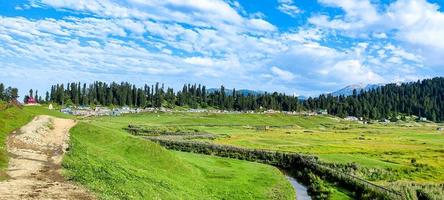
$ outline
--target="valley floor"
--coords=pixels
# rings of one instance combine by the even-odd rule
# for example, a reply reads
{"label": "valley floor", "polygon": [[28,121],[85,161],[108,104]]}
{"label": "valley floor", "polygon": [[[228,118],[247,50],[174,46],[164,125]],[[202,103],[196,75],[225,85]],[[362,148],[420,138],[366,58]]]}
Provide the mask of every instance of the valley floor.
{"label": "valley floor", "polygon": [[[198,141],[249,148],[301,153],[318,156],[322,162],[344,164],[349,167],[337,169],[380,185],[402,191],[409,188],[434,188],[430,190],[436,195],[442,195],[444,190],[442,186],[444,178],[444,132],[438,130],[441,124],[431,123],[401,122],[386,124],[379,123],[373,124],[362,124],[351,122],[328,116],[295,116],[279,114],[223,114],[201,113],[144,113],[146,114],[131,115],[115,118],[111,117],[97,118],[93,122],[117,129],[125,128],[129,125],[142,127],[148,131],[160,130],[159,134],[176,132],[203,133],[202,137],[193,139]],[[214,137],[207,137],[211,133]]]}
{"label": "valley floor", "polygon": [[294,199],[295,193],[290,184],[279,170],[271,166],[252,162],[187,153],[169,151],[152,142],[140,139],[130,135],[121,129],[108,128],[101,123],[89,122],[81,122],[71,130],[71,148],[64,160],[65,175],[70,179],[81,183],[97,193],[101,198],[108,199]]}
{"label": "valley floor", "polygon": [[[318,156],[325,164],[337,164],[338,169],[345,173],[357,176],[382,186],[401,191],[413,188],[420,188],[439,196],[444,193],[441,185],[444,178],[444,133],[437,130],[442,124],[428,123],[402,122],[387,124],[371,124],[367,125],[344,121],[330,116],[292,116],[280,114],[221,114],[199,113],[143,113],[113,117],[97,117],[81,119],[79,123],[71,129],[70,150],[66,153],[62,163],[62,173],[67,179],[81,184],[103,199],[295,199],[295,193],[285,176],[276,168],[268,165],[224,158],[172,151],[167,150],[154,143],[129,134],[125,129],[130,125],[145,128],[148,132],[153,131],[161,137],[170,133],[201,134],[202,137],[190,137],[189,140],[249,148],[301,153]],[[0,111],[0,141],[6,143],[7,134],[30,121],[38,114],[47,114],[68,118],[69,116],[39,108],[27,108],[23,110],[11,108],[5,111]],[[8,158],[5,147],[0,145],[0,178],[5,179]],[[333,187],[331,199],[342,199],[349,198],[349,192]]]}
{"label": "valley floor", "polygon": [[[105,126],[92,120],[87,119],[75,126],[71,130],[69,149],[62,161],[62,168],[58,167],[61,161],[61,154],[66,147],[60,142],[66,139],[57,140],[57,145],[47,145],[54,139],[61,138],[51,133],[64,133],[66,137],[68,129],[73,125],[71,120],[66,120],[49,117],[39,117],[32,121],[36,115],[45,114],[66,118],[71,117],[53,111],[49,111],[41,107],[29,107],[22,109],[13,107],[8,109],[0,111],[0,139],[4,138],[5,144],[0,146],[0,150],[21,151],[23,155],[19,153],[10,158],[6,153],[0,155],[0,166],[5,166],[5,161],[12,163],[9,168],[3,167],[2,179],[8,179],[0,182],[0,199],[5,198],[9,199],[20,198],[36,199],[71,198],[74,194],[78,195],[73,199],[90,199],[94,198],[79,187],[63,181],[66,179],[75,182],[84,186],[100,199],[283,199],[287,200],[295,198],[295,193],[291,185],[280,171],[274,167],[267,165],[225,158],[178,152],[169,151],[152,142],[137,138],[128,134],[123,130]],[[6,147],[6,139],[9,133],[30,121],[32,122],[25,126],[21,134],[11,134],[8,149]],[[44,127],[39,127],[35,124],[44,125]],[[78,193],[70,193],[73,189]]]}

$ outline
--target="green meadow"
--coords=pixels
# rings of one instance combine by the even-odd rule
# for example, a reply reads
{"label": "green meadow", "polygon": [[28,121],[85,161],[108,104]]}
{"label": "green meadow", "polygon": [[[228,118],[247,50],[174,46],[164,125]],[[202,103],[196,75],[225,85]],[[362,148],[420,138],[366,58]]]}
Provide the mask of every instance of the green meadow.
{"label": "green meadow", "polygon": [[169,151],[152,142],[131,136],[121,129],[112,128],[93,121],[91,122],[81,122],[71,130],[71,149],[64,159],[63,164],[67,177],[86,186],[104,199],[294,199],[294,191],[290,184],[278,169],[267,165],[225,158],[195,154]]}
{"label": "green meadow", "polygon": [[[398,189],[410,184],[440,184],[444,178],[444,133],[437,130],[442,124],[409,122],[362,124],[346,121],[330,116],[297,116],[278,114],[221,114],[176,112],[174,113],[149,113],[125,115],[118,117],[104,117],[78,118],[79,123],[71,131],[70,149],[63,160],[64,174],[68,179],[84,184],[101,199],[294,199],[294,190],[284,176],[277,168],[267,165],[225,158],[166,150],[155,143],[134,136],[123,130],[130,125],[140,126],[148,129],[207,133],[216,135],[216,139],[196,139],[200,141],[248,148],[300,153],[318,156],[321,161],[328,164],[350,164],[357,166],[354,170],[346,172],[360,177],[377,184]],[[0,155],[1,179],[7,178],[4,172],[8,159],[5,147],[5,142],[8,134],[30,121],[34,116],[43,114],[59,117],[72,117],[41,107],[25,107],[21,109],[13,107],[0,111]],[[349,199],[349,192],[332,186],[332,199]]]}
{"label": "green meadow", "polygon": [[[444,133],[437,130],[440,124],[431,123],[401,122],[386,124],[375,123],[371,124],[360,124],[356,122],[351,122],[328,116],[295,116],[280,114],[219,114],[197,113],[148,113],[119,117],[108,117],[94,119],[95,123],[105,124],[116,129],[122,129],[130,124],[153,129],[165,128],[181,130],[192,130],[220,135],[216,140],[202,140],[220,144],[251,148],[308,154],[317,156],[326,163],[350,163],[359,166],[359,170],[349,172],[381,185],[391,185],[409,182],[428,184],[442,183],[444,179]],[[256,126],[270,126],[265,129]]]}
{"label": "green meadow", "polygon": [[[96,194],[99,199],[266,199],[287,200],[296,198],[294,190],[283,174],[276,168],[268,165],[232,159],[188,153],[169,151],[152,142],[132,136],[123,130],[100,120],[83,120],[79,118],[79,123],[70,132],[70,148],[63,161],[63,174],[68,179],[82,184]],[[0,111],[0,135],[1,143],[0,166],[3,180],[7,178],[5,171],[8,163],[8,156],[6,150],[6,139],[8,134],[29,122],[37,115],[48,115],[67,118],[71,117],[55,111],[51,111],[43,107],[26,107],[22,109],[14,107]]]}

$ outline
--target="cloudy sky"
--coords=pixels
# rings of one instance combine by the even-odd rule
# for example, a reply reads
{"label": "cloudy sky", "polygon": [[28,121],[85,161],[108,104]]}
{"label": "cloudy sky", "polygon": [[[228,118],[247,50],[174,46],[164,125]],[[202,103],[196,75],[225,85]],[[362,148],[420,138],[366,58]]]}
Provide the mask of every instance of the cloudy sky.
{"label": "cloudy sky", "polygon": [[210,87],[221,86],[285,92],[290,94],[311,95],[333,91],[350,84],[399,82],[444,75],[444,1],[439,0],[244,0],[43,0],[2,0],[0,4],[0,82],[19,87],[24,92],[32,87],[42,91],[52,84],[73,81],[91,82],[96,80],[109,81],[128,81],[138,84],[161,82],[179,89],[183,83],[202,83]]}

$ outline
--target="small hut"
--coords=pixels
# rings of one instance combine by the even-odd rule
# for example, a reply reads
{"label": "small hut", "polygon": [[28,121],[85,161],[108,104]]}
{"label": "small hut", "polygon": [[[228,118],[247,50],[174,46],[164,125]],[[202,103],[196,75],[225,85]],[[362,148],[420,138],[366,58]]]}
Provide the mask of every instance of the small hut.
{"label": "small hut", "polygon": [[27,105],[34,105],[38,103],[36,99],[32,97],[30,97],[26,99],[26,102],[23,102]]}

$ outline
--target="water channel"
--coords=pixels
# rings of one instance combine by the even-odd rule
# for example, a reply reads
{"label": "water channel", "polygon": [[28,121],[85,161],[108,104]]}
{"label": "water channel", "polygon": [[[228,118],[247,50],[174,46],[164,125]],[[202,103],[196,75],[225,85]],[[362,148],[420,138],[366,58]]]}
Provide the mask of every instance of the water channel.
{"label": "water channel", "polygon": [[286,174],[285,175],[286,177],[289,181],[293,187],[296,193],[296,200],[311,200],[311,198],[308,194],[307,188],[292,177]]}

